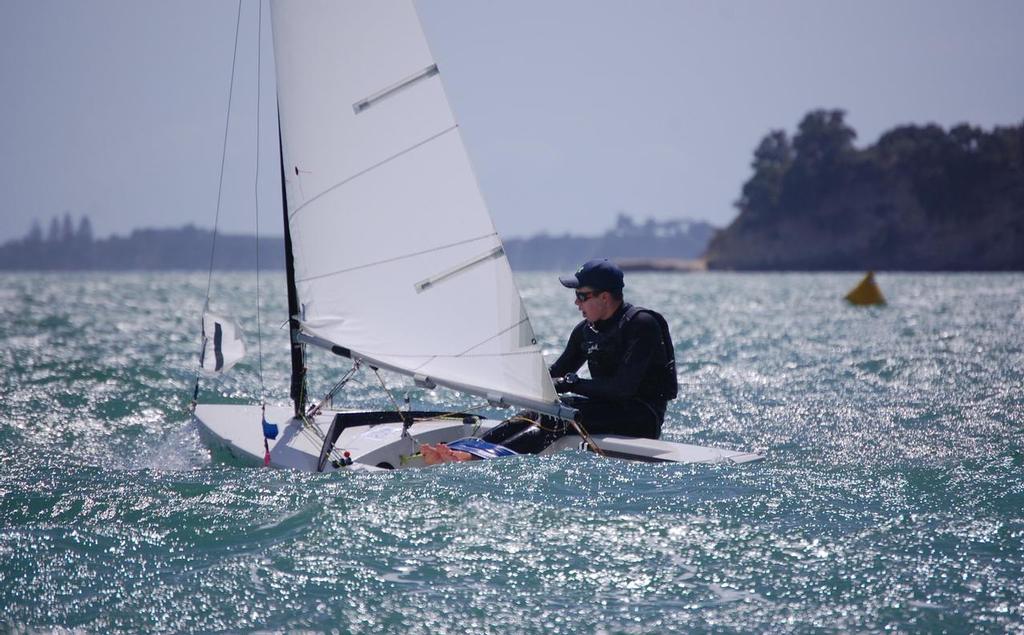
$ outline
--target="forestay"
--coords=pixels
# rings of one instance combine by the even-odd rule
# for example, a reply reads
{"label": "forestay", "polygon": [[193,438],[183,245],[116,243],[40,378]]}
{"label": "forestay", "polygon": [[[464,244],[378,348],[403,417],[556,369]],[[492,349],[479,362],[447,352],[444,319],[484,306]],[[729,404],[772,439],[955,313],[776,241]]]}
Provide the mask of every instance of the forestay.
{"label": "forestay", "polygon": [[272,3],[272,16],[288,212],[303,331],[394,368],[484,395],[501,395],[510,403],[559,403],[498,236],[481,195],[412,1],[330,2]]}

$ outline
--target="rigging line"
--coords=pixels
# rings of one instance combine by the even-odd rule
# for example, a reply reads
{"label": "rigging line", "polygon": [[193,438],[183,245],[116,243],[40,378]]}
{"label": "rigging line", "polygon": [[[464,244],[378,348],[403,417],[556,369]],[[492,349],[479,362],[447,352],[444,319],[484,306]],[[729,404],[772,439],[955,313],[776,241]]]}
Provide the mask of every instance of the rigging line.
{"label": "rigging line", "polygon": [[[331,389],[318,404],[312,407],[301,416],[302,424],[300,430],[303,435],[315,445],[325,443],[326,436],[315,424],[315,417],[319,415],[328,402],[332,400],[337,391],[341,389],[346,383],[352,379],[360,368],[360,364],[357,360],[346,374]],[[343,459],[342,450],[333,445],[327,454],[336,460]]]}
{"label": "rigging line", "polygon": [[309,409],[306,414],[306,417],[311,418],[321,413],[323,409],[329,401],[333,401],[334,397],[341,388],[353,377],[360,367],[358,360],[356,360],[351,368],[325,395],[319,403]]}
{"label": "rigging line", "polygon": [[472,415],[472,411],[490,407],[490,403],[484,402],[474,406],[469,406],[457,412],[446,412],[439,415],[431,415],[424,417],[413,418],[412,421],[428,421],[437,418],[452,418],[470,416],[477,418],[474,433],[468,436],[475,436],[475,431],[480,427],[479,419],[484,418],[479,415]]}
{"label": "rigging line", "polygon": [[458,128],[456,124],[435,134],[393,155],[382,160],[339,182],[300,204],[289,215],[289,220],[293,219],[298,213],[310,204],[327,194],[338,188],[371,171],[424,145]]}
{"label": "rigging line", "polygon": [[596,444],[581,423],[576,421],[575,419],[570,419],[569,421],[579,434],[595,453],[602,457],[606,456],[605,452]]}
{"label": "rigging line", "polygon": [[314,421],[309,420],[304,413],[301,417],[301,424],[299,428],[298,434],[301,434],[312,446],[322,445],[326,437],[322,431],[316,426]]}
{"label": "rigging line", "polygon": [[206,296],[207,304],[209,299],[212,282],[212,274],[214,263],[215,248],[220,214],[226,158],[226,149],[228,137],[235,74],[236,70],[241,15],[242,9],[242,0],[239,0],[236,21],[235,38],[234,43],[227,109],[222,147],[222,155],[218,185],[218,190],[213,233],[211,244],[210,263]]}
{"label": "rigging line", "polygon": [[372,365],[371,367],[383,389],[389,397],[392,403],[396,410],[400,413],[402,412],[400,407],[397,401],[394,396],[388,388],[379,373],[379,369],[375,368]]}
{"label": "rigging line", "polygon": [[492,237],[497,236],[497,232],[492,232],[487,234],[423,250],[351,267],[313,276],[311,276],[297,280],[299,282],[304,282],[333,276],[351,272],[357,270],[376,266],[423,255],[478,241]]}
{"label": "rigging line", "polygon": [[258,352],[258,366],[261,402],[265,402],[265,391],[262,354],[262,337],[260,303],[261,299],[260,276],[260,232],[259,193],[260,171],[260,122],[261,64],[262,14],[262,0],[258,0],[257,24],[256,73],[257,77],[256,88],[256,143],[254,197],[255,201],[256,258],[256,309]]}
{"label": "rigging line", "polygon": [[377,368],[370,366],[375,374],[383,389],[390,399],[396,411],[399,415],[403,423],[403,438],[407,435],[415,441],[415,439],[410,435],[408,435],[408,429],[412,422],[411,420],[406,420],[405,412],[403,413],[395,397],[387,387]]}
{"label": "rigging line", "polygon": [[[299,433],[311,444],[315,447],[319,445],[322,446],[326,439],[326,435],[321,431],[319,427],[303,413],[301,420],[302,424],[299,429]],[[333,445],[328,454],[333,460],[338,461],[344,458],[342,449]]]}
{"label": "rigging line", "polygon": [[236,24],[227,109],[222,147],[222,157],[218,185],[218,191],[214,225],[212,233],[207,285],[202,313],[203,317],[202,339],[200,357],[200,366],[195,375],[193,394],[190,404],[190,411],[194,413],[198,400],[200,376],[208,339],[205,332],[205,315],[209,307],[210,293],[212,285],[212,275],[214,264],[215,251],[221,205],[221,201],[228,134],[230,119],[234,80],[236,67],[242,5],[242,0],[239,0],[236,18]]}

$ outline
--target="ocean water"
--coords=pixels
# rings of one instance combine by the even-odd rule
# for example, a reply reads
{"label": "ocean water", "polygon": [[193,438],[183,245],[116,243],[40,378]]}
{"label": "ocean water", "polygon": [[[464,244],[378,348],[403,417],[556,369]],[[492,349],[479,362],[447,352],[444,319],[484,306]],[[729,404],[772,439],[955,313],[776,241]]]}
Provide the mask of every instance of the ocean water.
{"label": "ocean water", "polygon": [[[840,300],[859,278],[850,274],[628,274],[627,297],[662,311],[672,324],[682,393],[670,407],[663,436],[668,440],[761,451],[768,460],[741,466],[652,465],[609,460],[580,451],[370,475],[322,475],[243,467],[205,450],[188,415],[206,274],[1,275],[0,284],[0,631],[453,633],[850,632],[1024,632],[1024,274],[891,274],[877,276],[889,305],[854,309]],[[278,273],[262,277],[262,343],[257,346],[254,277],[240,274],[214,278],[213,306],[241,319],[253,354],[220,382],[203,382],[206,401],[283,403],[288,386],[283,281]],[[554,359],[578,314],[552,274],[521,274],[518,280],[546,352]],[[388,408],[389,400],[367,378],[346,390],[347,403]],[[348,366],[316,353],[313,387],[320,392]],[[456,394],[412,391],[413,404],[463,406]]]}

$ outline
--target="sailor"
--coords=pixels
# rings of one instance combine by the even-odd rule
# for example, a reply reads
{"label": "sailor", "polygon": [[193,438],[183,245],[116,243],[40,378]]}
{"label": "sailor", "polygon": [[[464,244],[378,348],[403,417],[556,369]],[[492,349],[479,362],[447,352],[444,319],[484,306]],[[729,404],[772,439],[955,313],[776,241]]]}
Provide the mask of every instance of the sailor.
{"label": "sailor", "polygon": [[[607,259],[595,259],[585,263],[572,275],[560,277],[560,283],[575,291],[575,303],[583,317],[571,333],[564,351],[549,369],[562,400],[580,411],[580,424],[587,434],[613,434],[659,439],[668,401],[676,397],[678,390],[673,347],[666,320],[657,312],[625,302],[623,297],[624,275],[619,267]],[[574,431],[564,423],[553,418],[521,413],[482,436],[485,441],[501,445],[518,453],[537,453],[555,440]],[[576,373],[586,362],[591,378],[579,377]]]}

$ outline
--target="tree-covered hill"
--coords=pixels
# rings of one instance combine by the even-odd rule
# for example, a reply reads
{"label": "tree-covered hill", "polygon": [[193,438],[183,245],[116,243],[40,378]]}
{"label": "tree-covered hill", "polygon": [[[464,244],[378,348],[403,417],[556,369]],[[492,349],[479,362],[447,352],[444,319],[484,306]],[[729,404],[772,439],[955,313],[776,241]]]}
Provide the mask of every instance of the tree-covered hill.
{"label": "tree-covered hill", "polygon": [[752,177],[743,185],[738,218],[713,238],[706,253],[708,268],[747,270],[847,270],[874,269],[907,270],[1024,270],[1024,124],[987,131],[963,124],[947,131],[937,126],[902,126],[885,133],[874,145],[861,149],[854,148],[855,131],[844,122],[844,112],[817,110],[806,115],[793,139],[779,129],[767,134],[754,152]]}

